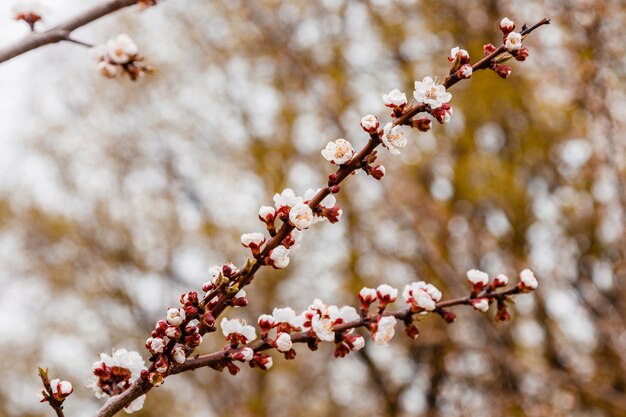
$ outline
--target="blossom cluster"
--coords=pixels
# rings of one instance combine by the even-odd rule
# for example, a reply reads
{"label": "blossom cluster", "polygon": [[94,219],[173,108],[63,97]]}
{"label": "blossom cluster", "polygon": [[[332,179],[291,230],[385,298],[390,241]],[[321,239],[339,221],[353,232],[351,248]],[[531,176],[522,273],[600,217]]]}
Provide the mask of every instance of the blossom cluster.
{"label": "blossom cluster", "polygon": [[[95,362],[92,366],[92,376],[87,387],[92,388],[97,398],[110,397],[120,394],[131,386],[145,371],[145,363],[140,354],[134,351],[129,351],[125,349],[118,349],[113,351],[111,356],[101,352],[100,360]],[[129,404],[125,406],[125,412],[130,413],[140,410],[143,406],[145,396],[141,396]]]}
{"label": "blossom cluster", "polygon": [[[399,289],[383,283],[376,288],[363,287],[359,292],[360,311],[351,306],[327,305],[317,298],[306,310],[298,314],[291,307],[275,308],[271,314],[262,314],[257,321],[263,345],[273,348],[284,354],[286,359],[292,359],[296,356],[292,336],[297,333],[298,341],[305,341],[311,350],[316,350],[320,342],[335,342],[335,357],[344,357],[351,352],[361,350],[365,345],[365,339],[354,330],[360,326],[371,332],[374,343],[386,346],[395,335],[395,327],[399,320],[404,322],[406,334],[413,339],[418,337],[419,329],[415,322],[420,315],[436,312],[448,323],[454,322],[456,315],[437,304],[442,300],[442,293],[435,285],[422,281],[416,281],[405,286],[402,292],[404,308],[394,313],[385,313],[388,305],[397,302]],[[511,295],[531,291],[537,288],[538,283],[532,271],[525,269],[519,275],[519,285],[505,292],[498,293],[496,289],[508,286],[508,278],[503,273],[491,280],[485,272],[473,269],[467,272],[467,278],[472,287],[471,295],[448,305],[468,304],[478,311],[486,312],[494,300],[499,305],[495,320],[502,321],[511,318],[505,307]],[[233,375],[240,370],[232,361],[248,362],[253,367],[257,366],[265,370],[270,368],[273,363],[271,356],[254,351],[249,344],[257,339],[257,330],[242,319],[223,318],[221,324],[222,332],[230,344],[231,354],[213,367],[217,369],[228,368]],[[370,314],[371,308],[376,302],[379,308]]]}
{"label": "blossom cluster", "polygon": [[97,68],[101,75],[107,78],[116,78],[123,74],[127,74],[134,81],[148,73],[154,72],[154,68],[143,63],[144,58],[139,53],[139,48],[127,34],[121,34],[115,38],[109,39],[106,44],[96,47],[96,54],[99,61]]}

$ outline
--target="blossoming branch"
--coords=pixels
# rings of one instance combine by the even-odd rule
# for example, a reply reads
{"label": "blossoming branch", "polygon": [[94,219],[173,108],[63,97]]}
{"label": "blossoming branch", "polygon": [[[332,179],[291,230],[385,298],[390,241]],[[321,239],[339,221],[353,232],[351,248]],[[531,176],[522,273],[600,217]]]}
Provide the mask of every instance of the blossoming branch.
{"label": "blossoming branch", "polygon": [[[335,198],[347,176],[362,171],[380,181],[385,175],[385,167],[377,163],[377,148],[381,146],[396,156],[409,144],[404,132],[405,126],[428,132],[434,119],[441,124],[447,123],[453,115],[450,88],[459,81],[470,78],[477,70],[490,69],[503,78],[510,76],[511,68],[503,63],[513,58],[522,62],[529,54],[521,44],[533,30],[549,22],[546,18],[532,27],[523,26],[521,32],[515,32],[515,24],[505,17],[500,23],[503,39],[501,46],[485,45],[483,57],[472,65],[468,51],[458,48],[451,49],[449,74],[441,84],[430,76],[415,82],[412,102],[408,102],[406,94],[396,88],[383,96],[383,102],[391,111],[392,120],[382,127],[376,115],[366,115],[361,120],[361,127],[369,136],[368,143],[357,152],[349,141],[340,138],[329,142],[321,152],[322,156],[337,168],[324,187],[298,195],[289,188],[273,196],[274,206],[262,206],[257,214],[267,234],[255,231],[241,236],[241,244],[250,250],[251,258],[241,267],[228,263],[210,268],[208,281],[202,285],[202,296],[193,290],[180,296],[180,305],[167,308],[165,319],[158,321],[146,343],[150,364],[147,368],[141,354],[123,349],[114,350],[111,356],[103,353],[92,369],[93,376],[89,385],[99,398],[109,397],[96,416],[109,417],[123,409],[130,413],[141,408],[147,392],[163,384],[168,376],[203,367],[210,367],[220,371],[226,369],[232,374],[239,372],[238,362],[265,370],[272,368],[273,358],[264,351],[276,349],[287,359],[295,359],[294,343],[306,343],[311,350],[316,350],[320,342],[335,343],[335,356],[343,357],[364,347],[366,338],[355,330],[361,329],[370,333],[374,343],[386,345],[394,336],[397,323],[402,321],[406,335],[415,339],[419,334],[418,322],[425,314],[438,314],[449,324],[456,319],[449,307],[467,305],[484,313],[495,303],[497,321],[509,320],[508,306],[512,296],[537,289],[538,283],[532,271],[526,269],[519,273],[519,283],[506,290],[509,280],[503,273],[492,279],[484,272],[472,269],[466,273],[471,289],[466,297],[443,301],[441,291],[433,285],[422,281],[407,284],[401,294],[405,306],[394,312],[387,311],[398,299],[398,289],[383,283],[376,288],[363,288],[358,295],[358,307],[328,305],[317,299],[304,311],[298,314],[290,307],[279,308],[258,318],[257,328],[240,319],[219,318],[228,307],[245,307],[248,303],[245,289],[253,280],[257,271],[266,265],[278,270],[287,267],[306,230],[321,221],[338,222],[343,214]],[[130,39],[122,36],[107,44],[101,55],[100,70],[109,77],[125,71],[133,78],[133,70],[142,73],[138,51]],[[63,402],[71,392],[67,385],[54,387],[45,375],[43,397],[61,416]],[[191,356],[207,334],[218,331],[218,326],[227,343],[223,350],[209,355]]]}

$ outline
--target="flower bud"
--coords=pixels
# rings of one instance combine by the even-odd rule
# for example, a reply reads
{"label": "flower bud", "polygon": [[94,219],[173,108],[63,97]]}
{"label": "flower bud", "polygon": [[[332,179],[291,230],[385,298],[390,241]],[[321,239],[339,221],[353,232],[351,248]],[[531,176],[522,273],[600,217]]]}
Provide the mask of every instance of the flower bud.
{"label": "flower bud", "polygon": [[155,363],[155,368],[157,372],[162,374],[166,373],[169,367],[169,361],[166,356],[163,355],[159,357],[159,358]]}
{"label": "flower bud", "polygon": [[518,61],[525,61],[525,59],[529,56],[529,52],[528,48],[524,47],[520,49],[519,50],[515,56],[515,59]]}
{"label": "flower bud", "polygon": [[487,56],[495,52],[498,49],[492,44],[485,44],[483,47],[484,55]]}
{"label": "flower bud", "polygon": [[178,364],[184,364],[186,360],[186,355],[184,349],[182,345],[176,345],[172,351],[171,355],[173,360]]}
{"label": "flower bud", "polygon": [[508,78],[512,71],[511,67],[507,65],[495,65],[494,70],[497,74],[499,76],[504,79]]}
{"label": "flower bud", "polygon": [[431,119],[425,116],[424,117],[418,118],[411,121],[411,125],[413,128],[417,128],[419,131],[423,132],[427,132],[430,130],[431,126]]}
{"label": "flower bud", "polygon": [[367,115],[362,118],[360,124],[364,131],[370,134],[373,134],[377,132],[379,127],[379,122],[376,116],[372,115]]}
{"label": "flower bud", "polygon": [[469,79],[472,75],[473,69],[471,65],[467,64],[465,64],[460,67],[456,74],[459,78],[464,79]]}
{"label": "flower bud", "polygon": [[505,36],[507,35],[515,29],[515,23],[511,20],[506,17],[504,17],[501,21],[499,26],[501,31],[502,31]]}

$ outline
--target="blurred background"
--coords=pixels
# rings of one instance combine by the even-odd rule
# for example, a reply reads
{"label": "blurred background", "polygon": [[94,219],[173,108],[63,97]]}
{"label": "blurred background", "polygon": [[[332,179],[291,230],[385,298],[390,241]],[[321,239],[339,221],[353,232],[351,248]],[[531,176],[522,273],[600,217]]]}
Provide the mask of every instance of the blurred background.
{"label": "blurred background", "polygon": [[[418,279],[434,282],[448,298],[468,293],[463,272],[473,267],[514,277],[522,268],[532,267],[541,282],[537,294],[518,296],[511,323],[494,324],[492,315],[457,308],[458,322],[448,326],[435,316],[424,319],[416,342],[399,333],[389,348],[372,345],[344,359],[333,359],[331,343],[314,353],[298,346],[298,360],[286,362],[277,354],[274,368],[266,373],[246,368],[236,377],[206,369],[172,378],[150,395],[138,416],[626,416],[626,245],[624,237],[626,118],[625,69],[626,4],[618,0],[527,1],[323,0],[199,1],[164,1],[143,13],[132,7],[75,32],[78,39],[99,44],[120,33],[128,33],[159,72],[138,82],[101,79],[90,51],[72,44],[49,46],[0,65],[0,380],[0,417],[52,415],[52,410],[36,402],[36,365],[50,367],[52,375],[71,380],[76,388],[65,409],[68,417],[90,416],[101,404],[85,386],[97,354],[123,347],[140,351],[155,321],[187,290],[199,290],[211,265],[232,261],[241,266],[248,252],[238,244],[241,233],[263,230],[256,217],[258,208],[287,185],[298,193],[323,185],[331,168],[319,153],[328,141],[343,136],[359,147],[367,141],[357,122],[368,112],[390,120],[380,96],[397,87],[411,95],[414,79],[447,75],[449,49],[458,45],[480,59],[483,43],[500,43],[499,20],[506,15],[520,26],[549,16],[554,24],[537,30],[525,43],[531,54],[525,63],[512,62],[513,74],[505,81],[485,70],[453,88],[453,121],[428,133],[409,133],[410,144],[399,158],[380,152],[388,173],[381,183],[361,175],[351,178],[337,197],[345,215],[337,226],[324,223],[309,230],[286,271],[263,270],[249,290],[250,306],[226,315],[252,319],[278,305],[303,310],[316,296],[331,304],[355,303],[358,289],[386,282],[399,287]],[[99,1],[50,0],[46,28]],[[1,3],[0,44],[7,45],[27,33],[26,25],[10,20],[9,4]],[[222,348],[221,335],[205,338],[201,353]]]}

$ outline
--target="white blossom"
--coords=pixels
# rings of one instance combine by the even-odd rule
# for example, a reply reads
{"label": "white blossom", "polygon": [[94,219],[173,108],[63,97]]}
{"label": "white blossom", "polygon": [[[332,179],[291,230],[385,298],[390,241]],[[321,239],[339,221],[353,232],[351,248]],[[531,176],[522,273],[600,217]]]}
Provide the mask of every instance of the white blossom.
{"label": "white blossom", "polygon": [[185,313],[184,309],[180,308],[181,309],[175,308],[169,308],[167,311],[166,320],[170,325],[175,326],[179,326],[185,319]]}
{"label": "white blossom", "polygon": [[[139,353],[135,351],[129,351],[125,349],[118,349],[113,351],[111,356],[104,353],[100,353],[100,360],[95,362],[92,366],[92,370],[100,369],[104,366],[111,368],[116,367],[128,369],[130,372],[129,382],[134,382],[145,368],[145,362]],[[87,387],[93,389],[96,397],[101,398],[109,396],[101,388],[98,383],[100,379],[94,376],[90,380]],[[136,411],[140,409],[143,402],[141,401],[137,402],[139,397],[136,404],[131,403],[125,410],[128,412]]]}
{"label": "white blossom", "polygon": [[452,48],[450,52],[450,61],[454,61],[456,58],[458,54],[460,58],[467,59],[469,58],[469,53],[465,50],[457,46],[457,47]]}
{"label": "white blossom", "polygon": [[385,316],[381,317],[378,323],[376,331],[373,335],[373,339],[376,344],[381,345],[387,345],[390,340],[394,337],[395,333],[395,326],[397,322],[396,318],[393,316]]}
{"label": "white blossom", "polygon": [[522,36],[520,33],[514,32],[510,32],[507,36],[505,40],[505,46],[508,51],[514,51],[519,50],[522,46]]}
{"label": "white blossom", "polygon": [[291,222],[298,230],[302,230],[310,227],[313,223],[313,212],[309,205],[303,203],[299,203],[291,208],[289,214],[289,218]]}
{"label": "white blossom", "polygon": [[281,269],[286,267],[289,263],[289,250],[282,245],[280,245],[270,251],[269,258],[272,262],[272,265],[276,268]]}
{"label": "white blossom", "polygon": [[311,328],[315,334],[319,339],[323,341],[327,341],[331,342],[335,340],[335,334],[332,328],[332,322],[330,318],[322,317],[318,314],[317,314],[312,317]]}
{"label": "white blossom", "polygon": [[503,274],[498,274],[494,279],[494,285],[502,287],[508,285],[509,281],[509,279],[507,275]]}
{"label": "white blossom", "polygon": [[158,337],[154,338],[151,337],[146,340],[146,346],[150,351],[150,352],[154,354],[163,352],[165,348],[165,341],[161,338]]}
{"label": "white blossom", "polygon": [[359,292],[358,296],[361,301],[367,303],[373,303],[377,298],[377,292],[374,288],[363,287]]}
{"label": "white blossom", "polygon": [[220,324],[224,336],[228,337],[232,334],[242,335],[246,339],[246,343],[247,343],[256,339],[256,329],[248,324],[242,319],[231,319],[223,318]]}
{"label": "white blossom", "polygon": [[258,323],[261,328],[265,327],[270,328],[270,327],[274,327],[276,323],[276,319],[273,315],[263,314],[258,318]]}
{"label": "white blossom", "polygon": [[377,287],[376,291],[379,299],[382,301],[393,302],[397,299],[398,291],[396,288],[394,288],[387,284],[382,284]]}
{"label": "white blossom", "polygon": [[261,233],[256,232],[254,233],[246,233],[241,236],[241,242],[244,247],[259,247],[266,241],[265,236]]}
{"label": "white blossom", "polygon": [[424,281],[418,281],[405,286],[403,293],[403,297],[407,303],[428,311],[433,311],[436,307],[436,302],[440,300],[442,296],[441,292],[434,285],[425,283]]}
{"label": "white blossom", "polygon": [[277,324],[283,323],[291,326],[298,329],[302,326],[302,317],[296,314],[296,313],[293,309],[289,307],[283,308],[274,308],[271,317],[275,322]]}
{"label": "white blossom", "polygon": [[476,298],[478,299],[473,299],[471,302],[472,307],[477,310],[483,312],[487,312],[489,308],[489,300],[486,298]]}
{"label": "white blossom", "polygon": [[450,101],[452,97],[451,93],[447,92],[445,86],[436,83],[432,78],[427,76],[421,81],[416,81],[414,95],[415,99],[420,103],[429,105],[432,110],[441,107],[441,105]]}
{"label": "white blossom", "polygon": [[253,358],[254,354],[254,351],[250,348],[248,347],[244,347],[239,353],[241,356],[241,360],[245,362],[249,362]]}
{"label": "white blossom", "polygon": [[293,344],[291,338],[291,337],[288,333],[282,332],[277,335],[277,337],[275,341],[277,350],[281,352],[287,352],[292,349]]}
{"label": "white blossom", "polygon": [[172,352],[172,358],[177,364],[181,364],[185,363],[186,359],[186,356],[182,345],[176,345]]}
{"label": "white blossom", "polygon": [[468,64],[466,64],[461,66],[457,72],[458,76],[463,79],[468,79],[472,76],[473,70],[472,66]]}
{"label": "white blossom", "polygon": [[97,70],[100,74],[107,78],[114,78],[121,75],[123,69],[119,65],[113,64],[105,60],[98,62]]}
{"label": "white blossom", "polygon": [[383,102],[385,106],[394,108],[395,107],[401,107],[407,105],[407,99],[406,94],[397,89],[394,89],[387,94],[383,95]]}
{"label": "white blossom", "polygon": [[138,48],[131,38],[125,34],[121,34],[115,38],[107,41],[106,45],[107,57],[113,62],[119,64],[124,64],[129,63],[138,52]]}
{"label": "white blossom", "polygon": [[360,335],[358,335],[352,342],[352,346],[353,346],[351,350],[356,352],[357,351],[361,350],[365,345],[365,339]]}
{"label": "white blossom", "polygon": [[286,188],[281,194],[276,193],[273,198],[274,203],[276,208],[278,209],[282,207],[292,207],[303,202],[302,198],[295,195],[294,191],[290,188]]}
{"label": "white blossom", "polygon": [[407,146],[407,140],[405,136],[401,125],[394,125],[390,122],[385,125],[382,138],[383,143],[386,147],[393,155],[397,155],[401,153],[401,149]]}
{"label": "white blossom", "polygon": [[535,290],[538,286],[538,282],[533,272],[529,269],[525,269],[519,273],[519,277],[522,287],[528,290]]}
{"label": "white blossom", "polygon": [[472,269],[467,271],[466,275],[468,282],[475,286],[479,288],[483,288],[489,284],[489,278],[488,274],[482,271],[476,269]]}
{"label": "white blossom", "polygon": [[350,161],[354,155],[355,152],[351,144],[346,140],[341,138],[334,141],[329,142],[326,146],[321,152],[322,156],[328,161],[334,164],[338,165],[342,165]]}
{"label": "white blossom", "polygon": [[378,118],[374,115],[369,114],[363,117],[360,122],[361,127],[367,132],[370,133],[375,133],[377,130],[379,126],[379,122]]}
{"label": "white blossom", "polygon": [[272,207],[268,206],[261,206],[259,210],[259,217],[265,221],[270,221],[274,218],[276,214],[276,210]]}
{"label": "white blossom", "polygon": [[512,31],[515,27],[515,23],[507,17],[504,17],[500,22],[499,26],[502,31],[507,33]]}
{"label": "white blossom", "polygon": [[360,315],[359,315],[354,307],[350,306],[344,306],[340,308],[336,306],[328,306],[328,314],[331,320],[331,322],[335,324],[352,322],[360,319]]}

